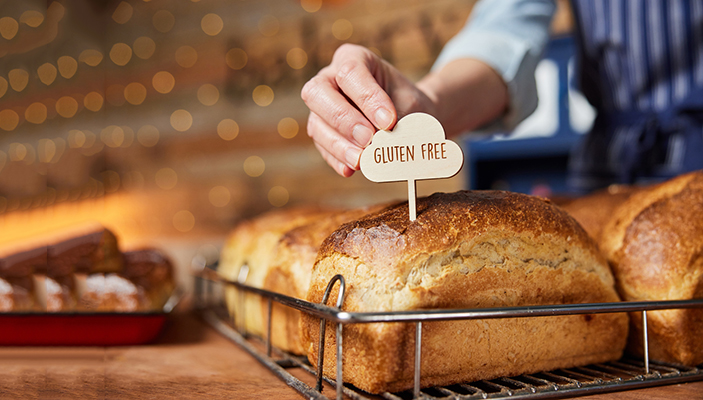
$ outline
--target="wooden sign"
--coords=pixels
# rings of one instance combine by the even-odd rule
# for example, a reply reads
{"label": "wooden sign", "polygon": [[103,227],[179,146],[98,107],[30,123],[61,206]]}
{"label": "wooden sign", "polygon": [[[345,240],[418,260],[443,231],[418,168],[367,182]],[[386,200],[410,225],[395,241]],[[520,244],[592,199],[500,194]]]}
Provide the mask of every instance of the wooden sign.
{"label": "wooden sign", "polygon": [[401,118],[392,131],[379,130],[374,136],[371,144],[364,149],[360,158],[360,167],[363,174],[366,178],[374,182],[386,182],[407,181],[410,220],[416,220],[416,180],[422,180],[448,178],[458,173],[463,165],[464,158],[463,153],[459,145],[452,141],[447,139],[443,128],[437,119],[427,113],[414,113]]}

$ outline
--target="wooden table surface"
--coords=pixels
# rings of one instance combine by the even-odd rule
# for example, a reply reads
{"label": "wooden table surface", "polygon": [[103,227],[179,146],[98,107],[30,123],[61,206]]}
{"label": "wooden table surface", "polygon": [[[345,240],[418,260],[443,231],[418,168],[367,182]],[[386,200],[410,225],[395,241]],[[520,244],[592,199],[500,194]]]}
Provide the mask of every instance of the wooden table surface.
{"label": "wooden table surface", "polygon": [[[128,347],[42,348],[0,348],[0,399],[150,399],[173,398],[254,399],[298,400],[302,398],[295,390],[291,389],[244,351],[209,327],[190,312],[181,312],[173,315],[155,344]],[[703,382],[690,383],[583,397],[584,399],[703,399]],[[334,391],[328,389],[327,394],[333,397]],[[312,384],[312,379],[305,379],[307,384]],[[305,373],[295,374],[305,378]]]}

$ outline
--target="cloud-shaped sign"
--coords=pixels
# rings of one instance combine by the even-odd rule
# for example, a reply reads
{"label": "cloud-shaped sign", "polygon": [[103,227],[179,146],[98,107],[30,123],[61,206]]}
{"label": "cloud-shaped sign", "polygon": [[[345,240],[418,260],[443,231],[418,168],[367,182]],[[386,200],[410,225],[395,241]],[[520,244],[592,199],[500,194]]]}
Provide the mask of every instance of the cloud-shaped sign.
{"label": "cloud-shaped sign", "polygon": [[429,114],[421,113],[414,113],[401,118],[392,131],[380,130],[374,136],[372,142],[362,153],[360,160],[360,168],[366,178],[375,182],[413,181],[418,180],[446,178],[453,176],[459,172],[463,164],[464,159],[461,147],[454,142],[446,139],[444,130],[439,121]]}

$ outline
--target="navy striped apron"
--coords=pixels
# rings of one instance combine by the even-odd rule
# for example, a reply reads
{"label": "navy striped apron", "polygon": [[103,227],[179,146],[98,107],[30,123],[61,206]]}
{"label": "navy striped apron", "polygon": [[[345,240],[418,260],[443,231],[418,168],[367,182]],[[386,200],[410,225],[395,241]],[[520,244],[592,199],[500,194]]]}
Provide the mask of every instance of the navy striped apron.
{"label": "navy striped apron", "polygon": [[663,180],[692,170],[703,169],[703,0],[572,0],[577,26],[578,58],[577,63],[580,88],[588,100],[598,111],[592,130],[571,154],[568,183],[575,192],[588,192],[612,183],[647,183]]}

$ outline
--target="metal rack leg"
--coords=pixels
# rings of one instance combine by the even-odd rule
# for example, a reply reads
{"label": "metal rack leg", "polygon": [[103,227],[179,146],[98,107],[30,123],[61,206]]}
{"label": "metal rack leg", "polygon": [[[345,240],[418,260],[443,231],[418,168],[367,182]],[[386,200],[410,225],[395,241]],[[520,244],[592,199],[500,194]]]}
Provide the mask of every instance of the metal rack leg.
{"label": "metal rack leg", "polygon": [[415,355],[414,378],[414,383],[413,398],[420,398],[420,391],[421,369],[421,358],[422,322],[416,322],[415,341]]}
{"label": "metal rack leg", "polygon": [[643,335],[644,357],[645,370],[646,374],[650,374],[649,361],[648,341],[647,322],[647,311],[643,309],[642,313]]}
{"label": "metal rack leg", "polygon": [[[322,392],[322,382],[324,358],[326,320],[321,317],[320,321],[319,340],[318,344],[317,377],[316,390]],[[337,399],[342,399],[343,378],[342,365],[342,356],[343,352],[342,345],[342,331],[341,324],[338,324],[337,331]],[[340,286],[336,307],[341,310],[345,292],[345,281],[342,275],[338,274],[333,277],[329,282],[324,292],[321,304],[326,305],[335,282],[340,281]]]}
{"label": "metal rack leg", "polygon": [[271,358],[272,350],[271,336],[272,326],[272,299],[268,297],[268,304],[267,317],[268,315],[267,332],[266,342],[267,356]]}

